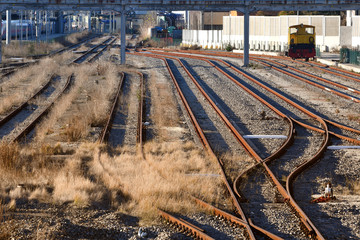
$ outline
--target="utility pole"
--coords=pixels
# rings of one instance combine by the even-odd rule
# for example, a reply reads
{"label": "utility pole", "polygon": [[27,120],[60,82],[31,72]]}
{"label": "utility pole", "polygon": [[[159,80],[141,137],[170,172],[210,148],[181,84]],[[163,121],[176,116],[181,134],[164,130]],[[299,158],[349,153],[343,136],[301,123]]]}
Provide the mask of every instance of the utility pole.
{"label": "utility pole", "polygon": [[0,10],[0,65],[2,62],[2,13]]}
{"label": "utility pole", "polygon": [[8,10],[6,12],[6,20],[7,18],[6,27],[6,45],[9,45],[11,41],[11,12],[12,11]]}
{"label": "utility pole", "polygon": [[126,13],[125,9],[123,8],[121,12],[121,51],[120,56],[121,54],[121,65],[124,65],[126,62],[125,54],[126,46]]}

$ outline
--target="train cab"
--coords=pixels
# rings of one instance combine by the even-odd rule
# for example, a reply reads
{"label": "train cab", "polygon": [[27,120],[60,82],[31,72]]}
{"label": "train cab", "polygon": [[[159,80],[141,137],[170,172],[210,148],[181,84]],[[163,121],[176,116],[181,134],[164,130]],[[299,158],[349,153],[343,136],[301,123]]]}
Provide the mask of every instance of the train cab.
{"label": "train cab", "polygon": [[310,25],[298,24],[300,25],[294,25],[289,27],[288,38],[288,44],[289,48],[288,52],[288,56],[294,59],[300,58],[304,58],[308,61],[310,57],[314,59],[316,55],[315,44],[315,27]]}

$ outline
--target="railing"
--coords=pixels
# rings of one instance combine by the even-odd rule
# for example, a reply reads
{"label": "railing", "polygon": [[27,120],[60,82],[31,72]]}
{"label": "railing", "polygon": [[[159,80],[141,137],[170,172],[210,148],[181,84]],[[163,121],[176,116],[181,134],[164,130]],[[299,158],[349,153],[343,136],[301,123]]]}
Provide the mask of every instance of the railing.
{"label": "railing", "polygon": [[360,65],[360,53],[359,49],[353,49],[345,48],[341,48],[340,51],[340,62],[345,63],[355,64],[356,65]]}

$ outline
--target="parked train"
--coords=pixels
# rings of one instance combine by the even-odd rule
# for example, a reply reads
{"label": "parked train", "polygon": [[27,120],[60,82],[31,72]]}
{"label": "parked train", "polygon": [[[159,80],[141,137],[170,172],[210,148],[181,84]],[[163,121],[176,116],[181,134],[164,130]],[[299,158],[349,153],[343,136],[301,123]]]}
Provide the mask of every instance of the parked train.
{"label": "parked train", "polygon": [[289,27],[288,38],[288,45],[289,47],[287,55],[293,59],[300,58],[305,58],[308,62],[309,58],[310,58],[314,59],[316,55],[315,42],[315,27],[310,25],[305,25],[301,24],[299,25],[294,25]]}
{"label": "parked train", "polygon": [[[11,23],[11,37],[13,38],[16,36],[20,37],[20,35],[21,33],[24,37],[25,36],[27,32],[30,36],[32,30],[34,27],[31,21],[29,20],[23,20],[22,22],[19,20],[12,20]],[[1,29],[0,28],[1,32],[2,39],[6,39],[6,30],[7,32],[6,25],[6,21],[3,20],[2,22]]]}

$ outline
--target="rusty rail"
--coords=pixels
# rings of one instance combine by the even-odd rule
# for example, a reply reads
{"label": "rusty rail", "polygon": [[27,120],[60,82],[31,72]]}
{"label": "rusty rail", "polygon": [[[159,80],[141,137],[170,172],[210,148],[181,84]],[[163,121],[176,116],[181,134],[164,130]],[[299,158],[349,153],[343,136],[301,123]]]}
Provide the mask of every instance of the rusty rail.
{"label": "rusty rail", "polygon": [[[146,56],[148,57],[157,58],[163,60],[167,68],[179,95],[181,100],[183,103],[198,136],[202,144],[206,150],[210,155],[213,158],[218,162],[223,180],[230,194],[236,209],[242,218],[246,220],[245,214],[244,213],[226,177],[223,166],[223,163],[217,158],[210,145],[194,115],[185,97],[182,92],[172,71],[165,57],[150,56]],[[250,239],[255,239],[255,238],[249,225],[247,223],[246,228]],[[144,56],[143,54],[137,53],[130,53],[128,54]]]}
{"label": "rusty rail", "polygon": [[140,72],[136,73],[139,75],[140,79],[140,88],[139,98],[138,111],[138,120],[137,139],[137,144],[138,142],[141,146],[142,145],[143,137],[143,117],[144,99],[144,75]]}
{"label": "rusty rail", "polygon": [[191,235],[196,239],[207,240],[214,240],[214,239],[206,234],[204,230],[188,222],[183,219],[177,218],[174,216],[162,210],[158,209],[159,215],[167,221],[171,223],[176,225],[179,229],[180,232],[184,232]]}
{"label": "rusty rail", "polygon": [[106,123],[100,135],[99,139],[100,143],[102,143],[106,142],[108,137],[109,131],[111,127],[112,122],[114,115],[115,110],[118,103],[118,100],[122,86],[124,81],[125,75],[124,73],[121,73],[120,78],[119,84],[115,95],[114,98],[114,100]]}
{"label": "rusty rail", "polygon": [[[267,165],[256,153],[250,146],[243,142],[242,137],[238,138],[239,135],[236,129],[232,128],[230,124],[226,124],[231,130],[238,139],[251,155],[259,162],[261,162],[267,173],[274,183],[284,198],[286,202],[289,202],[293,209],[295,209],[301,221],[305,227],[308,234],[315,234],[318,239],[323,239],[323,237],[310,220],[300,208],[296,203],[291,196],[289,191],[285,190],[283,186],[279,182]],[[310,115],[317,120],[324,126],[326,134],[325,135],[325,139],[322,145],[320,153],[315,156],[317,156],[323,153],[326,149],[328,141],[328,137],[327,126],[325,122],[321,118],[316,116],[309,112]],[[207,99],[216,111],[216,105],[211,103],[211,99],[204,94],[204,91],[200,89],[198,84],[195,83],[203,94]],[[314,161],[312,159],[303,165],[307,166]],[[183,64],[182,66],[187,72],[190,77],[194,81],[193,77],[189,75],[189,72],[184,68],[186,68]],[[228,121],[223,118],[222,114],[220,113],[221,118],[226,122]],[[180,59],[172,58],[177,60],[181,63]],[[307,110],[301,107],[303,111],[307,111]]]}
{"label": "rusty rail", "polygon": [[[341,69],[342,68],[337,68],[319,63],[315,62],[307,63],[300,60],[296,60],[294,61],[304,65],[308,65],[312,67],[328,73],[333,74],[337,76],[343,77],[354,81],[360,82],[360,79],[338,73],[335,71],[337,71],[350,75],[360,77],[360,74]],[[328,68],[334,70],[334,71],[327,70],[326,68]],[[321,67],[317,67],[319,66],[323,66]],[[316,64],[317,66],[315,66]]]}
{"label": "rusty rail", "polygon": [[[353,97],[347,94],[345,94],[337,90],[328,88],[312,81],[310,81],[305,78],[299,76],[287,71],[265,62],[266,61],[270,62],[272,60],[260,60],[257,58],[252,58],[252,60],[271,68],[276,70],[277,71],[297,79],[301,81],[305,82],[313,86],[329,92],[339,96],[346,99],[353,101],[357,103],[360,103],[360,99],[358,98]],[[304,73],[303,73],[301,74],[308,75]],[[290,69],[291,69],[291,67],[287,67]],[[297,71],[301,72],[302,71],[296,70]],[[349,90],[351,89],[346,89]]]}
{"label": "rusty rail", "polygon": [[103,48],[99,51],[92,57],[87,61],[90,63],[94,61],[98,58],[99,55],[100,57],[100,53],[101,54],[113,44],[117,39],[118,38],[114,38],[111,42],[106,44],[104,48]]}
{"label": "rusty rail", "polygon": [[55,76],[54,73],[45,84],[45,85],[38,90],[35,94],[30,97],[24,102],[19,106],[7,115],[7,116],[0,120],[0,127],[2,126],[12,118],[23,109],[27,106],[29,101],[32,99],[33,99],[38,96],[41,92],[45,90],[46,87],[48,87],[51,81]]}
{"label": "rusty rail", "polygon": [[13,142],[20,141],[20,139],[24,137],[27,133],[31,131],[34,127],[41,119],[50,109],[58,98],[68,89],[71,84],[72,79],[73,81],[74,76],[72,73],[67,79],[67,80],[63,88],[54,101],[45,108],[27,127],[26,125],[26,128],[17,134],[13,140]]}
{"label": "rusty rail", "polygon": [[90,49],[80,56],[71,62],[74,64],[77,64],[82,60],[84,59],[84,61],[86,57],[91,54],[98,48],[105,44],[113,38],[111,37],[108,38],[99,44],[98,44]]}
{"label": "rusty rail", "polygon": [[[275,95],[306,114],[311,117],[315,119],[318,118],[320,119],[321,117],[309,111],[292,101],[284,97],[280,94],[274,90],[270,88],[253,78],[244,72],[233,66],[233,64],[228,63],[220,59],[212,58],[210,58],[204,59],[204,57],[198,56],[191,56],[191,58],[202,60],[208,60],[210,59],[216,61],[222,62],[225,66],[229,67],[233,70],[250,80],[268,91]],[[360,130],[343,125],[330,120],[324,119],[324,121],[332,125],[341,129],[355,133],[360,134]],[[232,57],[240,58],[238,54],[232,54],[228,56],[229,54],[228,53],[224,54],[221,54],[217,53],[216,56],[221,56]],[[190,55],[182,54],[177,55],[183,57],[187,57]],[[204,55],[212,55],[212,53],[207,53]],[[191,51],[189,52],[194,52],[199,54],[198,51]],[[177,51],[180,52],[187,52],[185,51]]]}

